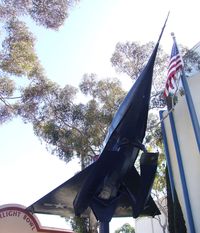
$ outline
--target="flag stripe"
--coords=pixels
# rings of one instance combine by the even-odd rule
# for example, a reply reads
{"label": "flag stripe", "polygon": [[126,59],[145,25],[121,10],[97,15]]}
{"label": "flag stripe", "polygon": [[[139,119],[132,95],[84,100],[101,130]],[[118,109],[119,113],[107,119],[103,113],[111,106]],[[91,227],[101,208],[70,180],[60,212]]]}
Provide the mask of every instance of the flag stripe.
{"label": "flag stripe", "polygon": [[167,79],[164,92],[164,96],[166,97],[171,93],[169,92],[175,88],[175,86],[176,78],[177,74],[183,67],[183,63],[180,55],[175,41],[172,48],[170,60],[168,68]]}
{"label": "flag stripe", "polygon": [[182,68],[182,64],[180,60],[179,63],[178,61],[175,65],[174,63],[173,65],[168,72],[168,77],[173,76],[174,76],[176,72],[180,70]]}
{"label": "flag stripe", "polygon": [[181,60],[177,60],[179,61],[176,61],[176,63],[174,62],[170,67],[168,70],[168,77],[169,75],[172,69],[173,70],[177,70],[182,67],[182,63]]}
{"label": "flag stripe", "polygon": [[171,64],[173,64],[175,61],[175,63],[180,60],[181,61],[180,55],[178,53],[178,55],[171,57],[169,65],[170,68]]}

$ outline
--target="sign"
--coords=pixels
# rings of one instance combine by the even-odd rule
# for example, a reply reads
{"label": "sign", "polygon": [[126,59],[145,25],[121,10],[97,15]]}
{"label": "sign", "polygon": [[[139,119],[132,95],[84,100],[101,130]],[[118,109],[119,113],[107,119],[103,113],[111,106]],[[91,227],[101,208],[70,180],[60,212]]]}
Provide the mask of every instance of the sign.
{"label": "sign", "polygon": [[41,226],[39,221],[37,217],[26,210],[26,208],[22,206],[18,205],[3,205],[5,206],[0,206],[0,232],[3,233],[32,233],[36,232],[57,233],[73,233],[72,231],[68,230],[63,230],[54,228],[44,227]]}

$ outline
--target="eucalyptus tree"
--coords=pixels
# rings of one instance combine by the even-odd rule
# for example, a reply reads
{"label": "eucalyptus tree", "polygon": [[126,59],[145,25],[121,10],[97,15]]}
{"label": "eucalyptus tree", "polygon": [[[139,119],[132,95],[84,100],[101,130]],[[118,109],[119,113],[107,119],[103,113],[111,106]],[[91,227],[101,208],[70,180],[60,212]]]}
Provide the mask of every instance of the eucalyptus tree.
{"label": "eucalyptus tree", "polygon": [[[112,55],[111,59],[111,63],[117,72],[122,73],[128,75],[131,79],[135,80],[143,68],[152,51],[152,50],[155,45],[152,41],[145,44],[142,44],[138,42],[127,42],[123,43],[119,41],[116,45],[115,50]],[[163,92],[165,85],[167,72],[167,68],[169,57],[160,45],[159,48],[154,67],[154,74],[152,90],[151,104],[150,108],[154,108],[157,109],[165,107],[165,102]],[[184,66],[186,75],[190,75],[193,70],[200,70],[200,55],[196,51],[190,50],[187,47],[180,45],[181,54],[183,55]]]}
{"label": "eucalyptus tree", "polygon": [[57,29],[63,24],[65,20],[68,16],[70,11],[79,1],[80,0],[53,0],[49,1],[43,0],[1,0],[0,3],[0,17],[1,21],[8,21],[14,18],[18,18],[22,16],[26,16],[30,17],[38,24],[51,29]]}
{"label": "eucalyptus tree", "polygon": [[[100,152],[103,140],[107,131],[107,127],[111,121],[114,114],[125,94],[121,86],[121,83],[116,79],[110,79],[98,80],[95,74],[86,74],[83,78],[79,86],[79,90],[67,84],[64,88],[58,88],[53,92],[49,96],[42,105],[41,111],[39,111],[34,116],[35,119],[30,119],[33,123],[35,132],[41,139],[47,143],[49,149],[63,160],[67,162],[75,156],[79,157],[81,162],[82,168],[89,164],[97,158]],[[87,99],[81,103],[77,98],[79,92]]]}
{"label": "eucalyptus tree", "polygon": [[114,231],[116,232],[113,233],[135,233],[135,229],[128,223],[126,223],[118,229]]}
{"label": "eucalyptus tree", "polygon": [[27,115],[34,114],[37,109],[37,105],[42,96],[45,96],[51,88],[55,89],[57,85],[47,79],[38,57],[35,51],[35,39],[29,28],[27,27],[26,22],[27,17],[31,18],[35,23],[44,27],[45,28],[57,30],[64,22],[64,20],[68,17],[70,10],[80,1],[76,0],[54,0],[50,1],[42,0],[1,0],[0,3],[1,36],[0,65],[0,123],[10,120],[15,116],[19,114],[24,116]]}

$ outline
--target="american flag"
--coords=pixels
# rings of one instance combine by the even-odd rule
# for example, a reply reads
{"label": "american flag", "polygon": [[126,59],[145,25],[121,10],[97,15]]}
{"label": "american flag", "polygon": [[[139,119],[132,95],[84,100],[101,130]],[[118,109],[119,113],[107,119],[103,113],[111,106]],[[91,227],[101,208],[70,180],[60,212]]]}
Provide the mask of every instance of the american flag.
{"label": "american flag", "polygon": [[[167,79],[164,92],[164,96],[167,97],[168,97],[171,92],[174,93],[177,91],[178,83],[177,85],[178,79],[177,81],[177,76],[179,72],[183,67],[183,63],[177,45],[175,40],[172,48],[170,60],[168,68]],[[173,90],[176,89],[175,91]]]}

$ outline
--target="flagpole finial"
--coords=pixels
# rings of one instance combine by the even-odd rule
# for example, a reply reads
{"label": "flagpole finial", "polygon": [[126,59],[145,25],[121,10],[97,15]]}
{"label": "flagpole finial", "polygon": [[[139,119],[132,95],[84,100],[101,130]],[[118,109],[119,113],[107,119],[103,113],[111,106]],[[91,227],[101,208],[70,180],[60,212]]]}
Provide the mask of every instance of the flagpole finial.
{"label": "flagpole finial", "polygon": [[176,41],[175,33],[173,32],[171,32],[171,35],[174,41]]}
{"label": "flagpole finial", "polygon": [[175,33],[173,32],[171,32],[171,35],[174,40],[175,38]]}

